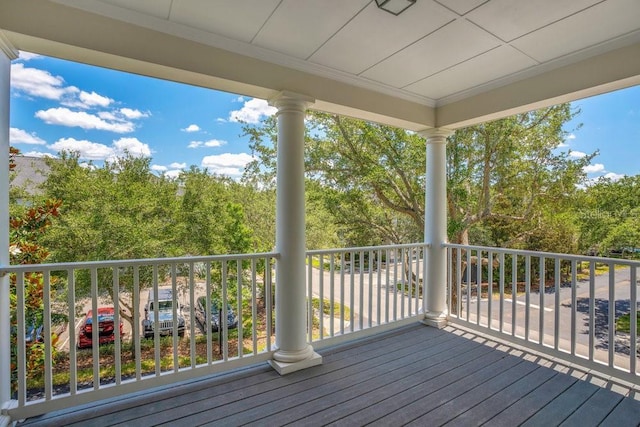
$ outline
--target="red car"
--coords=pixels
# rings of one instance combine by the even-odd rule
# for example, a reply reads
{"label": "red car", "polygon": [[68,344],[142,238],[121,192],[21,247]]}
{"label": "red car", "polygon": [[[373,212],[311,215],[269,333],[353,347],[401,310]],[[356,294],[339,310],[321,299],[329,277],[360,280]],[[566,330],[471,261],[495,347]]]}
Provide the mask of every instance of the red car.
{"label": "red car", "polygon": [[[115,342],[114,317],[114,307],[99,307],[97,315],[99,328],[99,344],[105,344]],[[86,315],[79,332],[78,340],[77,344],[78,348],[92,348],[93,316],[92,310],[89,310]],[[120,321],[120,330],[121,338],[123,335],[123,325]]]}

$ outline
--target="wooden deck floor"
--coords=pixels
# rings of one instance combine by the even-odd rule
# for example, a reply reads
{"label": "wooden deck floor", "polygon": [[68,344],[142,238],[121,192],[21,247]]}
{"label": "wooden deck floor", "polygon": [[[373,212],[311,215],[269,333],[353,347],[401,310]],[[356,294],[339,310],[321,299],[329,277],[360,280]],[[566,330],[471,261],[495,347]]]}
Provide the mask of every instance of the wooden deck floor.
{"label": "wooden deck floor", "polygon": [[385,426],[414,425],[418,426],[461,425],[517,426],[592,425],[637,426],[640,422],[640,401],[600,386],[605,384],[586,380],[583,375],[513,349],[451,327],[442,330],[417,325],[323,351],[324,361],[322,365],[282,377],[265,365],[194,381],[163,389],[54,413],[25,421],[21,425],[35,426],[52,425],[105,426],[116,425],[147,426],[160,425],[185,426],[214,425],[218,426],[239,425],[274,426],[279,425],[314,426],[319,425],[354,426],[369,424]]}

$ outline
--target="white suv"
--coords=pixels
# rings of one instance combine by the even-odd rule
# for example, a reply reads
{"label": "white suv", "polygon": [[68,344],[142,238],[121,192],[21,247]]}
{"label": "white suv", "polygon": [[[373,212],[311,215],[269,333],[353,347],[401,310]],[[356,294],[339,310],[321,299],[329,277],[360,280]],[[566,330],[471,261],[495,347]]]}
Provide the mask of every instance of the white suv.
{"label": "white suv", "polygon": [[158,288],[158,302],[154,301],[154,290],[149,288],[147,302],[145,306],[145,317],[142,321],[142,326],[144,337],[149,338],[154,336],[155,313],[157,310],[158,318],[158,330],[160,335],[171,335],[174,331],[174,304],[176,304],[177,322],[177,330],[180,337],[184,336],[185,326],[185,322],[184,318],[181,314],[181,307],[178,302],[173,296],[172,288]]}

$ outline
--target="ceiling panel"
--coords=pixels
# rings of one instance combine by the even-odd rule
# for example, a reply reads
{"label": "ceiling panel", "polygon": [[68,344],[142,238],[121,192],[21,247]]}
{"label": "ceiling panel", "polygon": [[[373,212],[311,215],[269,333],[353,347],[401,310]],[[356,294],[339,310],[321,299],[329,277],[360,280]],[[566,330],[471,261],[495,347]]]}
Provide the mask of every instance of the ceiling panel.
{"label": "ceiling panel", "polygon": [[137,0],[134,2],[130,0],[101,0],[102,2],[143,13],[152,16],[163,19],[168,19],[171,7],[172,0]]}
{"label": "ceiling panel", "polygon": [[496,47],[500,44],[496,38],[463,19],[453,22],[408,47],[366,71],[361,75],[376,81],[380,81],[395,87],[401,88],[416,82],[422,79]]}
{"label": "ceiling panel", "polygon": [[463,15],[482,4],[489,0],[437,0],[438,2],[454,11],[459,14]]}
{"label": "ceiling panel", "polygon": [[538,0],[534,1],[524,0],[491,0],[470,13],[465,17],[505,41],[509,41],[577,12],[602,0]]}
{"label": "ceiling panel", "polygon": [[474,87],[514,73],[536,65],[535,61],[510,46],[501,46],[485,53],[408,86],[405,89],[436,100]]}
{"label": "ceiling panel", "polygon": [[[559,57],[597,44],[637,30],[640,23],[640,0],[616,0],[602,3],[514,41],[511,44],[539,61],[548,61]],[[588,31],[583,30],[588,27]]]}
{"label": "ceiling panel", "polygon": [[180,24],[186,25],[226,37],[249,43],[252,40],[280,2],[280,0],[235,0],[231,1],[191,0],[174,0],[172,6],[170,20]]}
{"label": "ceiling panel", "polygon": [[351,0],[347,2],[343,0],[284,0],[279,6],[255,38],[253,44],[280,52],[299,58],[306,59],[314,52],[328,39],[349,21],[353,16],[370,2],[370,0]]}
{"label": "ceiling panel", "polygon": [[351,73],[358,74],[380,61],[392,55],[399,50],[441,27],[454,19],[456,15],[452,12],[430,0],[417,2],[398,17],[377,8],[373,1],[350,22],[309,58],[312,62]]}

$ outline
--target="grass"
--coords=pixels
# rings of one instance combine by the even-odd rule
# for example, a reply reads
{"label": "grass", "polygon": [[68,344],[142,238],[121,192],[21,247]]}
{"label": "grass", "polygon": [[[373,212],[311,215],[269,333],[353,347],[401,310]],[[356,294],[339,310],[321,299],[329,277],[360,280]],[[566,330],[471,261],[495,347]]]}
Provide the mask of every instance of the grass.
{"label": "grass", "polygon": [[[323,315],[331,315],[331,301],[327,299],[323,299],[322,309]],[[333,317],[340,317],[341,311],[341,304],[334,302],[333,306],[334,310]],[[320,298],[312,298],[312,304],[315,310],[320,310]],[[345,318],[350,318],[350,310],[348,306],[344,306],[344,314]]]}
{"label": "grass", "polygon": [[[616,322],[616,331],[629,333],[630,331],[630,314],[626,314],[619,317]],[[640,331],[640,316],[638,316],[637,321],[637,331]]]}

